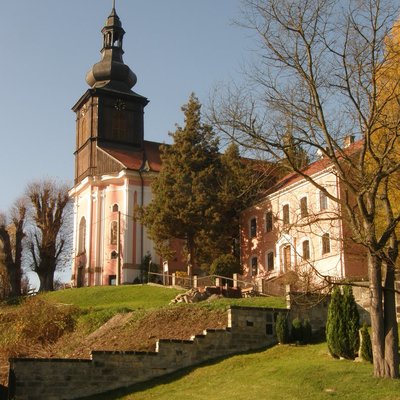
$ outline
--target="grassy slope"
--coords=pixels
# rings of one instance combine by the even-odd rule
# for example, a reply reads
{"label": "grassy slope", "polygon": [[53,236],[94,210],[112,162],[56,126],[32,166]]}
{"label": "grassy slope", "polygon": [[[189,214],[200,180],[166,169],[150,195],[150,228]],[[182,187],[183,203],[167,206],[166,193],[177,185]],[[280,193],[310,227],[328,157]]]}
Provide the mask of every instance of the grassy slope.
{"label": "grassy slope", "polygon": [[96,399],[102,399],[146,400],[150,399],[165,400],[195,399],[222,400],[229,398],[237,400],[259,399],[278,400],[289,400],[294,399],[309,400],[338,398],[336,399],[391,400],[400,399],[400,381],[379,380],[372,377],[372,366],[368,363],[360,363],[343,360],[335,360],[328,356],[326,344],[322,344],[297,347],[293,346],[277,346],[262,352],[232,357],[211,365],[206,366],[190,371],[186,374],[181,373],[158,381],[151,384],[137,386],[134,394],[100,397]]}

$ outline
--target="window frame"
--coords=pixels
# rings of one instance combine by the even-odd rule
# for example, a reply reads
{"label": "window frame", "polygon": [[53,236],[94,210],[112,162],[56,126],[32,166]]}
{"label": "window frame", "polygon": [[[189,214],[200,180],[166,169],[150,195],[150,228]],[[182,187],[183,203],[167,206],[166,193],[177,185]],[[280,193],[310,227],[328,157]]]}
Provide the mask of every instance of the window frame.
{"label": "window frame", "polygon": [[272,210],[268,210],[265,214],[265,232],[267,232],[268,233],[273,231],[273,215]]}
{"label": "window frame", "polygon": [[[282,205],[282,221],[284,225],[289,225],[290,223],[290,207],[289,203],[286,203]],[[286,209],[287,211],[287,212],[285,211]]]}
{"label": "window frame", "polygon": [[319,190],[319,209],[320,211],[324,211],[328,209],[328,196],[321,190]]}
{"label": "window frame", "polygon": [[[266,252],[266,263],[267,271],[270,272],[274,271],[275,269],[275,255],[273,250],[270,250]],[[272,268],[270,268],[270,257],[272,254]]]}
{"label": "window frame", "polygon": [[331,245],[330,234],[328,233],[324,233],[321,237],[321,254],[324,255],[329,254],[331,251]]}
{"label": "window frame", "polygon": [[[256,238],[257,236],[257,219],[256,217],[252,217],[249,222],[249,235],[250,239]],[[253,226],[253,222],[254,220],[254,224]]]}
{"label": "window frame", "polygon": [[[305,261],[309,260],[311,257],[310,244],[310,240],[308,239],[306,239],[302,241],[302,260]],[[305,254],[306,253],[308,254]]]}
{"label": "window frame", "polygon": [[308,207],[308,197],[306,196],[304,196],[300,198],[300,216],[301,218],[305,218],[309,216]]}
{"label": "window frame", "polygon": [[[258,257],[256,256],[252,256],[250,260],[251,275],[252,277],[256,277],[258,274]],[[254,262],[255,259],[255,264]]]}

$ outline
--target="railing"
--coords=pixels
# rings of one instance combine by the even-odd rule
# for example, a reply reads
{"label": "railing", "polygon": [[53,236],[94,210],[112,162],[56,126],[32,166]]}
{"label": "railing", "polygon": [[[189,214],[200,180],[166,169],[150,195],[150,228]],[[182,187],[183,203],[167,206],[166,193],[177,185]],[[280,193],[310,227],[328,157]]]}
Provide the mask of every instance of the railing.
{"label": "railing", "polygon": [[148,282],[157,283],[166,286],[178,286],[186,289],[193,288],[210,286],[223,287],[239,288],[245,291],[251,291],[272,296],[281,296],[285,295],[285,288],[284,286],[262,278],[256,278],[249,280],[235,273],[232,278],[217,275],[201,276],[193,275],[195,276],[190,277],[174,273],[170,274],[155,273],[151,272],[148,275]]}

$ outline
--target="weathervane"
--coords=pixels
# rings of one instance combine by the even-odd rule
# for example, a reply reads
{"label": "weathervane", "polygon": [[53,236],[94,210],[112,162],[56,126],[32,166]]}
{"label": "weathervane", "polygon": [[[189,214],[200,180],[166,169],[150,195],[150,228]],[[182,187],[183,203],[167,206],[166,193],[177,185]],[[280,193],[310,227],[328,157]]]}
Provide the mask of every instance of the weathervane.
{"label": "weathervane", "polygon": [[113,0],[112,5],[113,3],[113,9],[115,9],[115,0]]}

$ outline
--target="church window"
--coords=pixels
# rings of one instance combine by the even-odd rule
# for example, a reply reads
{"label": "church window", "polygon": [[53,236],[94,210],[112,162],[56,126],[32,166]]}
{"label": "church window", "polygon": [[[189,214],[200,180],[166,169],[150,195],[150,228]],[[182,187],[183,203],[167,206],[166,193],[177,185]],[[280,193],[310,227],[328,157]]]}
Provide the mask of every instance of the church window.
{"label": "church window", "polygon": [[122,110],[117,110],[115,109],[113,114],[112,127],[112,135],[115,140],[117,140],[121,141],[126,140],[127,128],[127,121],[128,123],[127,117],[127,113]]}
{"label": "church window", "polygon": [[85,252],[86,232],[86,221],[85,217],[82,217],[80,221],[79,228],[78,248],[78,254],[81,254]]}
{"label": "church window", "polygon": [[118,204],[114,204],[112,208],[113,213],[114,212],[118,212],[119,210]]}
{"label": "church window", "polygon": [[111,224],[110,240],[110,244],[115,245],[117,244],[117,234],[118,226],[117,221],[112,221]]}
{"label": "church window", "polygon": [[118,253],[116,251],[112,251],[111,254],[111,259],[117,259],[118,257]]}

